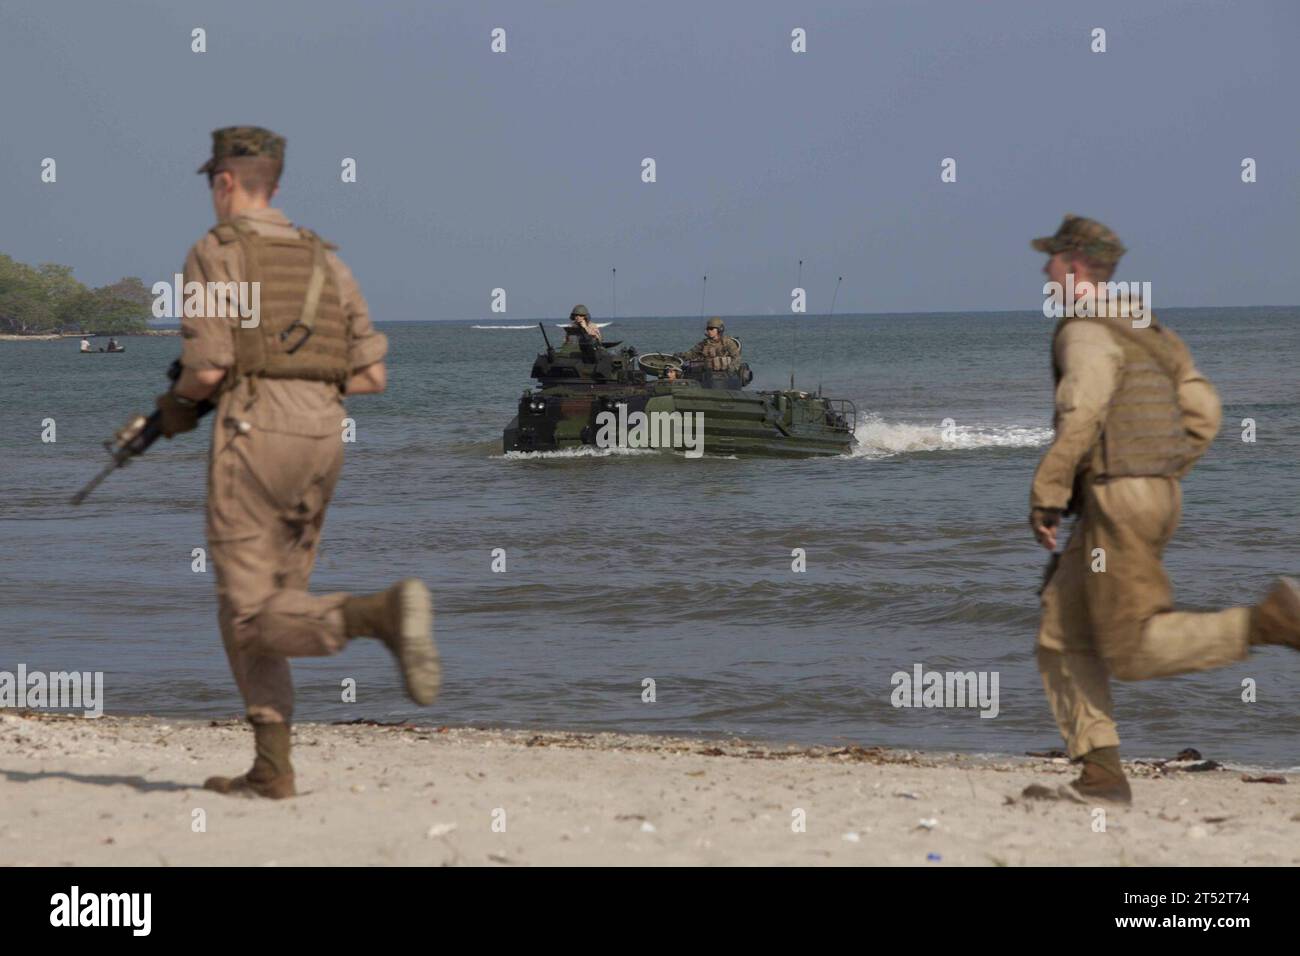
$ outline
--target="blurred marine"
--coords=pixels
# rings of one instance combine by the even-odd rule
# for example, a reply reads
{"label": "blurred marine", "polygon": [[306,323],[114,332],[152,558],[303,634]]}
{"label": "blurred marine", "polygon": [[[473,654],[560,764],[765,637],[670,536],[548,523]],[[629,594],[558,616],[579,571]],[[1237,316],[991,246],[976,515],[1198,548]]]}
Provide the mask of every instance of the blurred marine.
{"label": "blurred marine", "polygon": [[[247,774],[207,779],[205,787],[219,792],[282,798],[296,793],[290,751],[293,693],[288,658],[336,654],[351,637],[379,638],[398,659],[409,695],[422,706],[433,702],[441,674],[432,635],[432,603],[425,585],[409,579],[373,595],[311,594],[307,590],[325,514],[343,464],[343,396],[384,391],[386,338],[374,330],[356,280],[329,245],[270,206],[283,167],[285,139],[259,127],[229,127],[213,132],[213,155],[198,171],[207,176],[217,223],[190,249],[184,267],[184,283],[199,282],[207,291],[204,315],[183,318],[181,372],[172,389],[158,398],[163,434],[169,438],[196,427],[198,404],[210,398],[216,403],[209,463],[206,531],[216,579],[223,642],[255,736],[256,759]],[[240,301],[261,303],[253,316],[241,314]]]}
{"label": "blurred marine", "polygon": [[1277,644],[1300,649],[1300,587],[1294,579],[1282,578],[1258,606],[1199,613],[1173,611],[1172,589],[1161,563],[1163,551],[1178,525],[1181,508],[1181,479],[1211,444],[1220,427],[1221,407],[1215,390],[1197,369],[1184,342],[1152,318],[1147,306],[1127,296],[1096,298],[1101,284],[1109,281],[1125,249],[1112,231],[1096,221],[1068,215],[1054,236],[1033,240],[1032,247],[1050,256],[1044,271],[1052,281],[1100,304],[1087,314],[1063,318],[1056,327],[1052,348],[1055,389],[1055,439],[1036,470],[1031,491],[1031,526],[1040,545],[1055,551],[1062,515],[1076,513],[1079,519],[1044,587],[1037,656],[1048,700],[1073,760],[1082,763],[1082,774],[1071,786],[1084,797],[1128,804],[1132,797],[1121,763],[1108,679],[1139,680],[1205,670],[1243,660],[1254,645]]}

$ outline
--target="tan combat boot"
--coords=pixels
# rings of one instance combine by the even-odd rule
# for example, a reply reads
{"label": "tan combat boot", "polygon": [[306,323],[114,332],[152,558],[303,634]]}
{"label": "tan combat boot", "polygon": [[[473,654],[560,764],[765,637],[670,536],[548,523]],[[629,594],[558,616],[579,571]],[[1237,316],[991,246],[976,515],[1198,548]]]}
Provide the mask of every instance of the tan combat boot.
{"label": "tan combat boot", "polygon": [[1300,582],[1293,578],[1282,577],[1264,599],[1251,612],[1250,644],[1273,644],[1289,646],[1300,651]]}
{"label": "tan combat boot", "polygon": [[1083,764],[1082,774],[1069,785],[1073,791],[1088,800],[1097,800],[1127,805],[1132,803],[1131,789],[1125,777],[1120,760],[1118,747],[1095,748],[1079,758]]}
{"label": "tan combat boot", "polygon": [[365,636],[380,639],[396,657],[403,675],[408,695],[418,704],[426,706],[433,702],[440,686],[441,672],[438,654],[433,638],[433,612],[431,595],[423,583],[416,579],[404,579],[383,592],[347,598],[343,606],[345,633],[349,638]]}
{"label": "tan combat boot", "polygon": [[247,773],[233,778],[214,776],[205,781],[204,788],[228,795],[259,796],[274,799],[282,799],[296,795],[294,774],[290,760],[290,727],[284,723],[254,724],[256,756],[253,766]]}

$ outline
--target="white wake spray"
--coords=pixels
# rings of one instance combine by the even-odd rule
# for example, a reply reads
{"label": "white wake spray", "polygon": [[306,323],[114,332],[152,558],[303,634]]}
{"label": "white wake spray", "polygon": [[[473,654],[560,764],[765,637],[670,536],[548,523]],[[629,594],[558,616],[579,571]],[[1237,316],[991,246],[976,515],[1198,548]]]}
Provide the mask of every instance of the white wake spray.
{"label": "white wake spray", "polygon": [[1040,447],[1051,441],[1054,432],[1051,428],[1011,425],[959,424],[947,429],[941,424],[914,424],[885,422],[880,416],[873,414],[856,426],[857,446],[845,457],[860,458],[883,458],[905,453],[993,448]]}
{"label": "white wake spray", "polygon": [[603,448],[594,446],[584,445],[564,449],[544,451],[510,451],[498,456],[510,460],[520,460],[571,459],[595,457],[606,457],[614,455],[656,455],[659,451],[649,448],[609,447]]}

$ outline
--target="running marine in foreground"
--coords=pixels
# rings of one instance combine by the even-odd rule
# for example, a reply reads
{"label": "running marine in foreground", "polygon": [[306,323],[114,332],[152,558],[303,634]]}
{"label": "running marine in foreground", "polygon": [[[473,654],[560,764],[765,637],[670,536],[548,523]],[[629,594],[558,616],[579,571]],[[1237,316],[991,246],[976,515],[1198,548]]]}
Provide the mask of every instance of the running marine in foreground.
{"label": "running marine in foreground", "polygon": [[[1282,578],[1258,606],[1199,613],[1175,611],[1162,556],[1181,514],[1181,480],[1210,445],[1219,430],[1221,408],[1216,391],[1196,367],[1183,340],[1157,322],[1140,302],[1110,299],[1088,316],[1064,317],[1056,327],[1052,347],[1055,388],[1055,439],[1036,470],[1031,491],[1031,526],[1038,543],[1054,552],[1063,515],[1078,514],[1077,522],[1044,587],[1037,656],[1046,694],[1072,759],[1084,765],[1072,788],[1087,798],[1129,803],[1132,795],[1122,767],[1108,679],[1136,681],[1209,669],[1244,660],[1255,645],[1279,644],[1300,650],[1300,587],[1294,579]],[[1054,236],[1033,240],[1032,247],[1050,256],[1043,272],[1064,289],[1072,272],[1076,295],[1083,300],[1110,279],[1125,249],[1112,231],[1096,221],[1068,215]],[[1104,570],[1092,570],[1098,548],[1104,553]]]}
{"label": "running marine in foreground", "polygon": [[207,176],[217,223],[190,249],[184,267],[185,283],[260,283],[260,314],[241,322],[235,284],[224,287],[230,300],[219,304],[209,292],[205,316],[183,318],[181,373],[170,391],[158,398],[163,434],[168,438],[196,428],[200,404],[211,399],[215,407],[209,463],[206,532],[216,577],[221,635],[254,732],[256,755],[251,770],[237,777],[211,777],[203,786],[222,793],[282,798],[296,794],[289,742],[294,699],[288,658],[336,654],[353,637],[379,638],[397,658],[411,699],[424,706],[433,701],[440,683],[440,666],[432,635],[432,602],[426,586],[411,578],[373,595],[312,594],[307,591],[326,512],[343,464],[343,396],[382,392],[386,385],[386,337],[374,330],[358,284],[332,247],[270,206],[283,168],[285,139],[259,127],[229,127],[213,132],[213,155],[198,171]]}

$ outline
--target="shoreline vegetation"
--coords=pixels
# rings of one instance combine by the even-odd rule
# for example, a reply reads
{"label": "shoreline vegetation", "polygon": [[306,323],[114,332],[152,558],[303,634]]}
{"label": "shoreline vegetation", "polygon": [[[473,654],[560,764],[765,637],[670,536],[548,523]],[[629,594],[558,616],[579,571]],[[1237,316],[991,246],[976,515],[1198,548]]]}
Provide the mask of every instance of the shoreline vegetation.
{"label": "shoreline vegetation", "polygon": [[180,335],[180,329],[144,329],[135,331],[99,332],[52,332],[8,333],[0,332],[0,341],[52,341],[66,339],[80,339],[84,337],[103,337],[111,334],[117,338],[136,337],[175,336]]}
{"label": "shoreline vegetation", "polygon": [[298,797],[283,802],[229,798],[200,789],[207,775],[243,772],[251,756],[251,732],[243,721],[80,716],[9,710],[0,713],[1,796],[9,823],[0,821],[0,865],[799,865],[1294,865],[1300,862],[1300,816],[1282,776],[1230,770],[1189,751],[1169,760],[1127,761],[1135,798],[1133,807],[1096,807],[1061,797],[1029,798],[1026,786],[1054,794],[1078,772],[1063,756],[976,756],[857,746],[793,746],[644,734],[501,730],[355,722],[293,726]]}
{"label": "shoreline vegetation", "polygon": [[139,277],[126,277],[105,286],[90,289],[72,276],[72,267],[55,263],[46,263],[33,267],[0,253],[0,334],[11,336],[49,335],[72,332],[79,334],[137,334],[147,332],[154,297]]}

